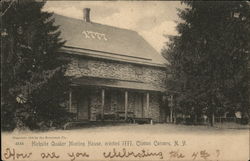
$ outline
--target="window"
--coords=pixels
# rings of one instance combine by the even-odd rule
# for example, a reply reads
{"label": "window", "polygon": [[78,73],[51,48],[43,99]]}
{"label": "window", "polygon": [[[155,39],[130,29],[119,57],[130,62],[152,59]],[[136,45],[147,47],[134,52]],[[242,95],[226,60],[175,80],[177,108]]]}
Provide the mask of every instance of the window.
{"label": "window", "polygon": [[81,59],[79,60],[78,61],[78,67],[81,68],[88,69],[89,65],[88,60]]}
{"label": "window", "polygon": [[105,112],[109,112],[111,109],[111,91],[109,90],[105,90],[105,97],[104,106],[104,110]]}
{"label": "window", "polygon": [[117,110],[120,111],[124,111],[125,105],[125,92],[123,91],[117,91],[117,99],[118,105]]}
{"label": "window", "polygon": [[143,67],[136,67],[135,70],[135,74],[138,75],[142,75],[143,73]]}

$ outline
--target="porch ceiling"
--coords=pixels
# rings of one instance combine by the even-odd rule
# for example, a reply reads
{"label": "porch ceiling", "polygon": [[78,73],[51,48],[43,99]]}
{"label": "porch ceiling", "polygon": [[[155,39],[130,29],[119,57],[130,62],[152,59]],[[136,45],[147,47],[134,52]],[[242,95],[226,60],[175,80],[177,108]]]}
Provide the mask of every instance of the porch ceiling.
{"label": "porch ceiling", "polygon": [[165,88],[154,86],[153,85],[141,82],[132,81],[113,79],[102,78],[92,77],[83,77],[79,78],[76,78],[72,79],[72,84],[75,85],[95,86],[104,87],[120,88],[124,89],[128,89],[141,90],[150,91],[165,92],[166,90]]}

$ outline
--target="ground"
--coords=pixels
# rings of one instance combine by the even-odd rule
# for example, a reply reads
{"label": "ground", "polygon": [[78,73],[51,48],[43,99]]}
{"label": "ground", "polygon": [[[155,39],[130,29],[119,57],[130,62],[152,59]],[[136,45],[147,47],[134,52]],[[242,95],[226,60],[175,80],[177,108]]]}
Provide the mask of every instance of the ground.
{"label": "ground", "polygon": [[[2,133],[2,139],[4,140],[3,149],[15,147],[17,151],[24,151],[28,149],[37,150],[36,152],[43,150],[44,151],[54,151],[58,154],[65,155],[65,151],[82,151],[87,152],[93,158],[101,160],[109,159],[111,158],[103,158],[104,153],[108,154],[109,152],[114,153],[114,151],[124,153],[124,150],[137,153],[144,150],[148,152],[162,152],[164,156],[152,156],[141,158],[131,156],[127,159],[144,160],[182,160],[204,160],[218,161],[216,160],[244,161],[249,159],[249,130],[248,126],[242,126],[239,128],[229,128],[228,125],[224,127],[220,125],[222,127],[198,126],[172,125],[173,124],[156,124],[152,125],[148,124],[141,125],[133,124],[125,124],[123,125],[96,127],[67,130],[59,130],[44,132],[22,132]],[[48,142],[48,146],[42,146],[38,145],[38,142]],[[24,142],[24,146],[14,146],[17,141],[20,142]],[[59,142],[63,142],[64,146],[54,146],[53,141],[59,144]],[[33,160],[37,159],[39,155],[35,156],[34,152]],[[67,155],[63,158],[68,161]],[[186,158],[181,158],[181,153]],[[110,160],[122,158],[116,157]],[[82,143],[86,144],[84,146],[80,145]]]}

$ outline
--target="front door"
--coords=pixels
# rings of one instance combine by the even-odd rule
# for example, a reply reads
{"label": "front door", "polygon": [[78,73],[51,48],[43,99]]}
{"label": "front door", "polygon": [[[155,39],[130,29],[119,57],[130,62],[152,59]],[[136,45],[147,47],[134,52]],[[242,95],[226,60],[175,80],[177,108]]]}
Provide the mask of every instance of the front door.
{"label": "front door", "polygon": [[136,109],[137,113],[137,117],[143,118],[144,116],[143,100],[143,93],[136,93],[135,102],[135,107],[137,110]]}
{"label": "front door", "polygon": [[89,100],[88,93],[83,91],[79,94],[78,105],[78,120],[89,120]]}

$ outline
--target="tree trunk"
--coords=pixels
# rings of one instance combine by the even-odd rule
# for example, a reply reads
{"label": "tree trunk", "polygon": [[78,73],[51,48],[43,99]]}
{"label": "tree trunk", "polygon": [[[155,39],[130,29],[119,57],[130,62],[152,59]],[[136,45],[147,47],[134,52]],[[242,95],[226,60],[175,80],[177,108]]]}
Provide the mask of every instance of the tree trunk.
{"label": "tree trunk", "polygon": [[215,119],[214,112],[212,110],[210,121],[211,126],[214,126]]}
{"label": "tree trunk", "polygon": [[214,126],[215,117],[214,119],[215,107],[214,98],[212,95],[211,97],[210,100],[211,98],[210,104],[211,102],[210,107],[210,116],[211,114],[210,120],[211,126]]}
{"label": "tree trunk", "polygon": [[195,114],[194,123],[196,125],[198,121],[197,118],[198,120],[197,114]]}
{"label": "tree trunk", "polygon": [[16,126],[14,131],[25,131],[29,129],[25,123],[25,120],[27,120],[27,113],[24,108],[23,106],[19,106],[17,110],[16,108],[15,114]]}

